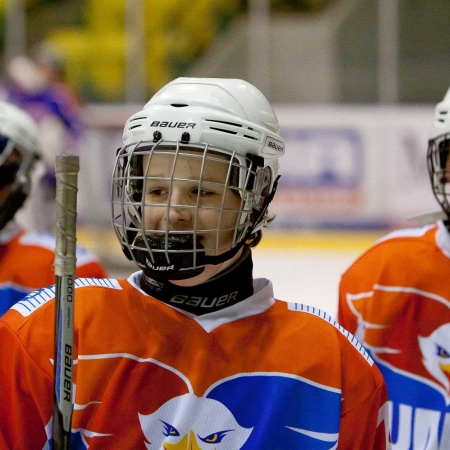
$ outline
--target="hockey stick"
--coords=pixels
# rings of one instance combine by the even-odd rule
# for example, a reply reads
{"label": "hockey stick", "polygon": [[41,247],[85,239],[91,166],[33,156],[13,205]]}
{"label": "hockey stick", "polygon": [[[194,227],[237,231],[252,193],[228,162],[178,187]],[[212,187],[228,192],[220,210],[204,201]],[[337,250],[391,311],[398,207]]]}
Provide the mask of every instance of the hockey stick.
{"label": "hockey stick", "polygon": [[77,178],[79,170],[79,157],[75,155],[57,155],[56,160],[56,177],[57,181],[56,194],[56,240],[55,263],[56,286],[55,307],[54,371],[53,420],[52,431],[53,449],[60,450],[70,449],[72,410],[72,391],[74,323],[74,280],[76,261],[76,254]]}

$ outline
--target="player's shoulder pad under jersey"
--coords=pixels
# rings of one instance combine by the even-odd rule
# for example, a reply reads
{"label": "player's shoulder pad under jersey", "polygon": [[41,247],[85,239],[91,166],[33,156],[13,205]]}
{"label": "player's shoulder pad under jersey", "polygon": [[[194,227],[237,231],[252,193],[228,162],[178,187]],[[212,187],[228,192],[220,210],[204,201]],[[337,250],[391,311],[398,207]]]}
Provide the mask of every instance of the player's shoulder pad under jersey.
{"label": "player's shoulder pad under jersey", "polygon": [[[19,312],[22,316],[27,317],[50,300],[54,298],[56,294],[56,289],[54,285],[33,292],[12,306],[11,308]],[[116,279],[88,278],[77,278],[75,281],[75,288],[80,288],[88,286],[95,286],[121,290],[122,288]]]}
{"label": "player's shoulder pad under jersey", "polygon": [[299,303],[288,303],[288,309],[294,311],[298,311],[314,315],[320,318],[329,323],[333,326],[343,335],[347,338],[352,345],[353,345],[369,364],[371,367],[374,363],[374,362],[368,353],[360,342],[347,330],[340,325],[329,315],[325,312],[315,307]]}
{"label": "player's shoulder pad under jersey", "polygon": [[428,231],[436,226],[436,224],[432,224],[419,227],[409,228],[397,230],[391,232],[377,240],[374,244],[375,245],[390,239],[409,237],[419,237],[424,235]]}
{"label": "player's shoulder pad under jersey", "polygon": [[[25,233],[20,237],[19,242],[23,245],[35,246],[47,249],[48,250],[54,252],[56,243],[56,239],[55,235],[45,232],[41,232],[31,231]],[[96,262],[97,258],[90,252],[84,248],[77,244],[76,247],[76,263],[77,267],[82,266],[91,262]]]}

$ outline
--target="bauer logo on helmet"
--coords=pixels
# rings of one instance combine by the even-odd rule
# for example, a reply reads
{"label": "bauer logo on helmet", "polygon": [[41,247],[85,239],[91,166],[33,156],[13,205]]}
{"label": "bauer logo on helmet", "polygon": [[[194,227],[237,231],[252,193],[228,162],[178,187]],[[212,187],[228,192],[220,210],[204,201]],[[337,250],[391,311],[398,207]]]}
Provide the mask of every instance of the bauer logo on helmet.
{"label": "bauer logo on helmet", "polygon": [[266,141],[264,148],[262,149],[262,153],[265,153],[275,155],[283,155],[285,150],[285,147],[283,142],[275,140],[271,137],[267,136]]}
{"label": "bauer logo on helmet", "polygon": [[181,128],[190,128],[194,129],[196,125],[196,123],[177,122],[161,121],[153,121],[150,126],[151,127],[160,127]]}

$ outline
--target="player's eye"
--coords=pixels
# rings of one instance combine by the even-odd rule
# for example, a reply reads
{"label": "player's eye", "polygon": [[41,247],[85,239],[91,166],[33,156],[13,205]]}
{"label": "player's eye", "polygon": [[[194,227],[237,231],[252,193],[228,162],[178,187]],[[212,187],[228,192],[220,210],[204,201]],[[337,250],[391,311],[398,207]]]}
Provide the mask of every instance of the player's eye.
{"label": "player's eye", "polygon": [[216,195],[216,193],[210,190],[202,189],[193,189],[192,192],[195,196],[211,196]]}
{"label": "player's eye", "polygon": [[167,195],[168,191],[167,189],[161,188],[153,188],[149,190],[147,195],[158,197],[165,195]]}

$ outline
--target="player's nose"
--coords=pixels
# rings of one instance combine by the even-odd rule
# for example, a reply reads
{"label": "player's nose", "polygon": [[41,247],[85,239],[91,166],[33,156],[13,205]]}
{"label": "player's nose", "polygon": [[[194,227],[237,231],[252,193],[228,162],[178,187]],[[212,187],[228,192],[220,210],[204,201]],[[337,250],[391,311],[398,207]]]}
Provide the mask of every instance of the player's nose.
{"label": "player's nose", "polygon": [[191,221],[193,217],[193,211],[195,207],[195,201],[192,200],[190,195],[185,189],[174,187],[172,190],[166,210],[165,215],[165,219],[172,223],[179,221]]}

